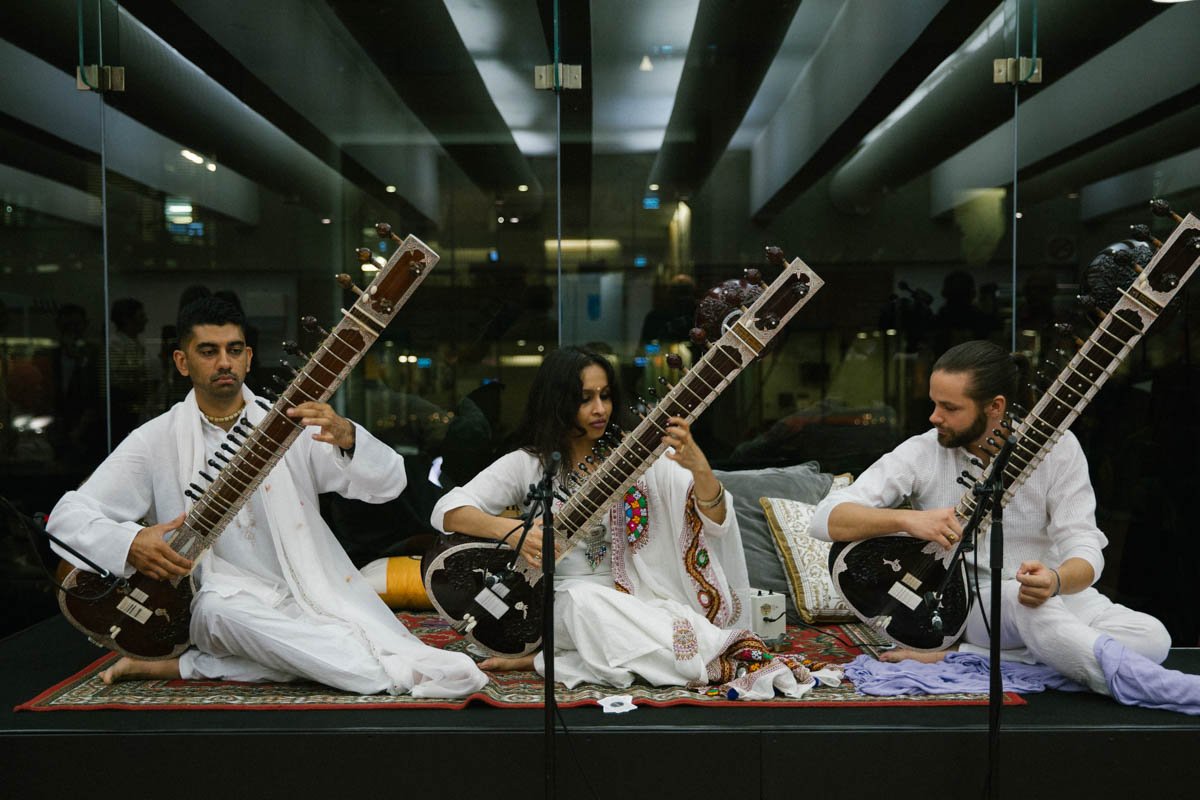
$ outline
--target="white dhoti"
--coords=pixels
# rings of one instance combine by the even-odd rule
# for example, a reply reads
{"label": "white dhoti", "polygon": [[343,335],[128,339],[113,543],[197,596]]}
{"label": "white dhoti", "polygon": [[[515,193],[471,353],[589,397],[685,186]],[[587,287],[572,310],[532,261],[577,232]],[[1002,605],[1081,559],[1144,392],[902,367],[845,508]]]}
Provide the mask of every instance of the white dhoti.
{"label": "white dhoti", "polygon": [[[1111,636],[1125,646],[1160,665],[1167,656],[1171,643],[1170,636],[1163,624],[1151,616],[1114,603],[1095,589],[1089,588],[1079,593],[1051,598],[1037,608],[1023,606],[1018,599],[1020,584],[1008,579],[1002,584],[1001,656],[1003,660],[1048,664],[1059,672],[1099,693],[1110,694],[1106,677],[1095,654],[1095,643],[1103,635]],[[976,603],[968,620],[967,631],[959,650],[984,655],[989,653],[989,640],[980,603]],[[990,610],[989,588],[985,585],[980,588],[984,604]]]}

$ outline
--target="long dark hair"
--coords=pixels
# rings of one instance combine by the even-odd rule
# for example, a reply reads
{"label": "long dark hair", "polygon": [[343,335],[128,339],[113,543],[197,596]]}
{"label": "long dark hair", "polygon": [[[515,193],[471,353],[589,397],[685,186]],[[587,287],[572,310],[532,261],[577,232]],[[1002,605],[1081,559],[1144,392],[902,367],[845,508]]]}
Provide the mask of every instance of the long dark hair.
{"label": "long dark hair", "polygon": [[950,373],[969,373],[971,378],[966,394],[979,405],[983,405],[999,395],[1005,397],[1010,410],[1014,403],[1032,407],[1032,400],[1025,384],[1029,365],[1028,359],[1024,355],[1010,353],[995,343],[983,340],[973,340],[951,347],[935,361],[932,371],[942,371]]}
{"label": "long dark hair", "polygon": [[569,472],[574,465],[568,463],[572,452],[572,440],[585,432],[578,424],[578,412],[583,399],[582,371],[589,366],[599,366],[605,373],[613,406],[610,428],[621,413],[622,406],[615,371],[606,357],[594,351],[579,347],[571,346],[553,351],[545,358],[534,378],[522,418],[513,435],[514,445],[536,457],[546,467],[554,451],[561,454],[563,475]]}

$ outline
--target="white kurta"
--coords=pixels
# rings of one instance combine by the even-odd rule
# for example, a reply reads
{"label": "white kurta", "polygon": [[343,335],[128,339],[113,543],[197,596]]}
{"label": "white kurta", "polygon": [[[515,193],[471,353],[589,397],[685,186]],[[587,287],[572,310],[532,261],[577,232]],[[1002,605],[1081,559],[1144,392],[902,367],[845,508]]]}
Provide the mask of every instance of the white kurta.
{"label": "white kurta", "polygon": [[[352,499],[381,503],[398,495],[406,483],[402,458],[357,425],[355,455],[348,457],[303,431],[211,550],[201,558],[194,573],[198,587],[192,606],[191,637],[194,645],[180,659],[182,677],[252,681],[305,678],[357,693],[409,693],[421,697],[460,697],[480,689],[488,680],[467,656],[426,646],[406,630],[362,577],[319,514],[317,493],[333,491]],[[182,492],[189,482],[204,483],[197,474],[220,443],[226,433],[205,421],[191,393],[169,411],[133,431],[78,490],[66,494],[53,510],[48,530],[110,571],[128,576],[134,569],[125,561],[132,539],[143,526],[173,520],[192,505]],[[255,425],[266,415],[245,388],[247,418]]]}
{"label": "white kurta", "polygon": [[[1160,664],[1170,648],[1170,636],[1158,619],[1113,603],[1093,588],[1051,599],[1035,609],[1019,604],[1016,572],[1022,562],[1035,560],[1055,569],[1068,558],[1080,558],[1092,565],[1097,580],[1105,563],[1101,552],[1108,541],[1095,524],[1095,500],[1083,451],[1074,435],[1067,431],[1003,509],[1004,537],[1001,644],[1005,659],[1045,663],[1100,692],[1108,693],[1103,673],[1092,649],[1096,639],[1105,633]],[[829,540],[828,521],[834,506],[847,502],[874,508],[894,508],[907,498],[915,510],[953,507],[960,501],[965,489],[955,481],[964,469],[977,475],[967,450],[940,446],[935,428],[907,440],[874,463],[848,487],[827,496],[816,508],[810,528],[813,537]],[[960,650],[987,654],[989,642],[983,614],[987,610],[974,603]],[[979,541],[979,569],[976,578],[986,605],[991,581],[986,558],[990,546],[986,532]]]}
{"label": "white kurta", "polygon": [[[760,640],[745,628],[748,620],[740,599],[749,583],[735,515],[730,510],[720,526],[693,509],[691,474],[666,458],[656,461],[609,513],[606,530],[592,540],[593,561],[587,558],[586,533],[571,538],[582,542],[558,560],[555,578],[555,676],[569,687],[588,682],[624,688],[638,677],[652,685],[705,686],[714,684],[737,690],[730,695],[763,699],[779,692],[798,698],[817,683],[803,667],[794,672],[781,663],[738,677],[747,662],[735,656],[747,649],[765,650]],[[527,487],[541,478],[541,469],[535,456],[519,450],[499,459],[465,485],[448,492],[435,506],[431,522],[445,532],[444,517],[452,509],[469,506],[496,516],[509,506],[523,506]],[[835,668],[816,673],[826,683],[835,683],[841,676]],[[540,652],[535,662],[539,672],[545,672]]]}

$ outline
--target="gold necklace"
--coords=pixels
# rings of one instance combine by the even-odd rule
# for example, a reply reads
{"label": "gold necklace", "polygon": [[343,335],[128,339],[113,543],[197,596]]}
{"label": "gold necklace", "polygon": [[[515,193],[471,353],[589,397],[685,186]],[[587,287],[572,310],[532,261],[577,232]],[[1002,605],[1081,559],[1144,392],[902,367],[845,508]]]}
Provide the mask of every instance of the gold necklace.
{"label": "gold necklace", "polygon": [[210,415],[202,411],[203,416],[211,423],[218,425],[232,421],[239,417],[244,409],[244,404],[243,407],[231,414],[219,417]]}

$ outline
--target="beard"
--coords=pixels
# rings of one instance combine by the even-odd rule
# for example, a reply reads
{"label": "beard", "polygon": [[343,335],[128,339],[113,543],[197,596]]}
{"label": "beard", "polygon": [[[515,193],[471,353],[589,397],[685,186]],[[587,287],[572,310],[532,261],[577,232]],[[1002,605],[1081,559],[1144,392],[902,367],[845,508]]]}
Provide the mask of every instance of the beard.
{"label": "beard", "polygon": [[939,445],[949,449],[964,447],[971,445],[983,435],[987,427],[988,420],[985,413],[979,411],[974,421],[967,429],[960,431],[948,431],[938,430],[937,437]]}

